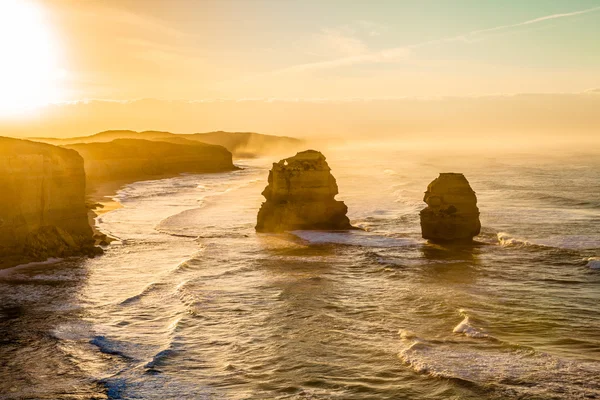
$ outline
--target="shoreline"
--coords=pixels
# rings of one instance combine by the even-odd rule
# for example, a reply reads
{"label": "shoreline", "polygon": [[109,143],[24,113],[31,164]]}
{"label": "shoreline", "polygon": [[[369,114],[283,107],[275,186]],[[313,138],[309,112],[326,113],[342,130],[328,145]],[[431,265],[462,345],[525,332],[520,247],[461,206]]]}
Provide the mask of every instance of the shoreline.
{"label": "shoreline", "polygon": [[[96,222],[97,217],[112,211],[122,208],[124,207],[119,201],[114,199],[120,189],[127,185],[144,181],[150,181],[173,178],[180,176],[185,173],[162,173],[164,174],[142,176],[137,179],[126,179],[94,183],[86,187],[86,203],[88,207],[88,222],[92,230],[96,246],[105,246],[118,239],[110,236],[100,230]],[[215,173],[232,172],[243,169],[234,165],[233,169],[229,170],[209,172],[193,173],[202,175]]]}
{"label": "shoreline", "polygon": [[[143,176],[133,179],[126,179],[114,181],[101,182],[92,184],[86,183],[85,203],[87,210],[88,225],[92,231],[92,236],[95,247],[104,247],[110,245],[110,243],[119,239],[111,236],[103,232],[99,227],[96,218],[102,215],[124,207],[115,197],[119,191],[126,185],[143,181],[149,181],[165,179],[181,176],[183,173],[165,173],[163,174]],[[0,259],[0,271],[6,270],[10,270],[15,267],[38,264],[42,265],[51,259],[56,259],[56,257],[51,257],[46,260],[40,260],[28,257],[25,257],[21,254],[13,254]],[[243,169],[236,166],[230,170],[196,173],[202,175],[215,173],[232,172]]]}
{"label": "shoreline", "polygon": [[86,201],[89,205],[88,214],[88,221],[96,246],[103,246],[108,245],[113,241],[117,239],[108,235],[101,231],[96,221],[97,217],[112,211],[122,208],[122,204],[114,198],[120,189],[130,182],[107,182],[105,183],[97,184],[90,188],[86,195]]}

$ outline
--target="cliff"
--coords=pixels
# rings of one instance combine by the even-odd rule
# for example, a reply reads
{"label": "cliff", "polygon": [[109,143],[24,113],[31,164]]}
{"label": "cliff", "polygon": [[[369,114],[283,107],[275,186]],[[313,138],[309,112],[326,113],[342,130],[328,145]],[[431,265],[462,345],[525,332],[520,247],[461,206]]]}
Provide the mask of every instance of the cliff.
{"label": "cliff", "polygon": [[469,241],[480,233],[481,225],[479,219],[479,210],[477,206],[477,198],[464,175],[459,173],[440,173],[439,177],[429,184],[423,200],[428,206],[420,212],[420,216],[422,232],[422,237],[434,242]]}
{"label": "cliff", "polygon": [[268,177],[268,185],[262,193],[266,200],[258,211],[256,230],[260,232],[280,232],[292,230],[310,230],[314,229],[331,230],[338,230],[353,229],[346,215],[348,207],[342,202],[334,199],[338,192],[338,187],[324,156],[319,152],[312,150],[308,150],[299,153],[295,156],[274,163]]}
{"label": "cliff", "polygon": [[161,131],[147,131],[139,132],[128,130],[109,130],[92,135],[70,138],[30,138],[33,140],[56,145],[69,145],[87,143],[104,143],[119,139],[133,139],[157,141],[169,141],[182,139],[209,144],[223,146],[237,157],[257,156],[263,154],[271,154],[283,151],[295,150],[304,143],[301,140],[289,137],[269,135],[249,132],[228,132],[220,131],[204,133],[186,134],[177,134]]}
{"label": "cliff", "polygon": [[85,177],[82,157],[74,151],[57,147],[51,145],[16,139],[0,137],[0,229],[0,266],[5,267],[25,262],[43,260],[50,257],[61,257],[85,254],[91,255],[98,251],[93,246],[92,231],[88,223],[87,210],[85,203]]}
{"label": "cliff", "polygon": [[185,140],[180,138],[173,138],[173,142],[140,140],[136,139],[119,139],[104,143],[83,143],[63,146],[78,152],[85,161],[85,171],[89,185],[108,182],[129,182],[177,175],[183,173],[199,173],[229,171],[237,169],[232,162],[232,154],[223,147]]}

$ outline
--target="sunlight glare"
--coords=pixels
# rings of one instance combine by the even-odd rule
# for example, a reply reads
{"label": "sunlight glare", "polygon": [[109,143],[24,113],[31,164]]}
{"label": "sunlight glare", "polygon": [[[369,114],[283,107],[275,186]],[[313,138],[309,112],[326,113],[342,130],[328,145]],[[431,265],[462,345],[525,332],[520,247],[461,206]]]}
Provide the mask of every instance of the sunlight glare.
{"label": "sunlight glare", "polygon": [[0,0],[0,67],[0,116],[19,114],[27,112],[48,103],[60,100],[60,92],[58,84],[65,73],[59,64],[58,49],[53,33],[49,27],[42,9],[38,4],[27,0]]}

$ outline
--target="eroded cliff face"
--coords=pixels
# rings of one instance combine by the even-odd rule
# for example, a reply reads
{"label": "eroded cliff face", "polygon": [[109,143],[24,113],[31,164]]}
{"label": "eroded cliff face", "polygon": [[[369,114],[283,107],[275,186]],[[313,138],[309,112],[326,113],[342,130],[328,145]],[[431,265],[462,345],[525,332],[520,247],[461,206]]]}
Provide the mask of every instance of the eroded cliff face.
{"label": "eroded cliff face", "polygon": [[481,226],[479,218],[479,210],[477,206],[477,198],[464,175],[460,173],[440,173],[439,177],[429,184],[423,200],[428,206],[420,212],[420,216],[422,232],[422,237],[434,242],[468,242],[480,233]]}
{"label": "eroded cliff face", "polygon": [[172,142],[152,141],[136,139],[119,139],[106,143],[96,143],[76,144],[63,146],[77,151],[85,161],[85,170],[90,186],[100,183],[111,182],[132,182],[138,180],[157,178],[167,175],[176,175],[182,173],[199,173],[228,171],[237,169],[232,162],[232,154],[226,149],[220,146],[211,145],[175,138]]}
{"label": "eroded cliff face", "polygon": [[256,229],[259,232],[280,232],[294,230],[310,230],[314,229],[331,230],[338,230],[353,229],[346,215],[348,207],[341,201],[336,201],[335,197],[338,193],[338,187],[324,156],[319,152],[312,150],[308,150],[300,153],[293,157],[282,160],[274,164],[268,178],[268,185],[262,193],[266,199],[258,213]]}
{"label": "eroded cliff face", "polygon": [[24,262],[42,260],[51,257],[61,257],[84,254],[93,254],[97,252],[93,246],[92,231],[88,223],[87,210],[85,203],[85,177],[83,161],[80,155],[73,151],[46,144],[16,139],[0,137],[0,266],[7,266]]}

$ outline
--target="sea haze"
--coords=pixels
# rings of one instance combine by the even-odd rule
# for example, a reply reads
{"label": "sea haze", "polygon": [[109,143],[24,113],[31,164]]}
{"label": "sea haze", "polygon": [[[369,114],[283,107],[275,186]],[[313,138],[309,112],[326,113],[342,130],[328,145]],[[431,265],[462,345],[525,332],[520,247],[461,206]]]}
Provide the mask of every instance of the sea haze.
{"label": "sea haze", "polygon": [[[324,151],[341,191],[337,198],[348,204],[351,222],[364,230],[348,232],[292,232],[284,234],[255,234],[254,227],[272,159],[240,160],[243,170],[133,183],[121,189],[116,197],[124,207],[98,217],[99,229],[119,239],[106,248],[104,257],[62,260],[1,271],[0,280],[0,353],[0,399],[102,399],[561,399],[600,398],[600,190],[600,161],[595,156],[539,156],[529,155],[456,157],[412,156],[400,150],[374,150],[369,153],[349,149]],[[477,193],[483,229],[475,245],[451,247],[428,244],[420,237],[419,214],[425,189],[440,172],[463,172]]]}

